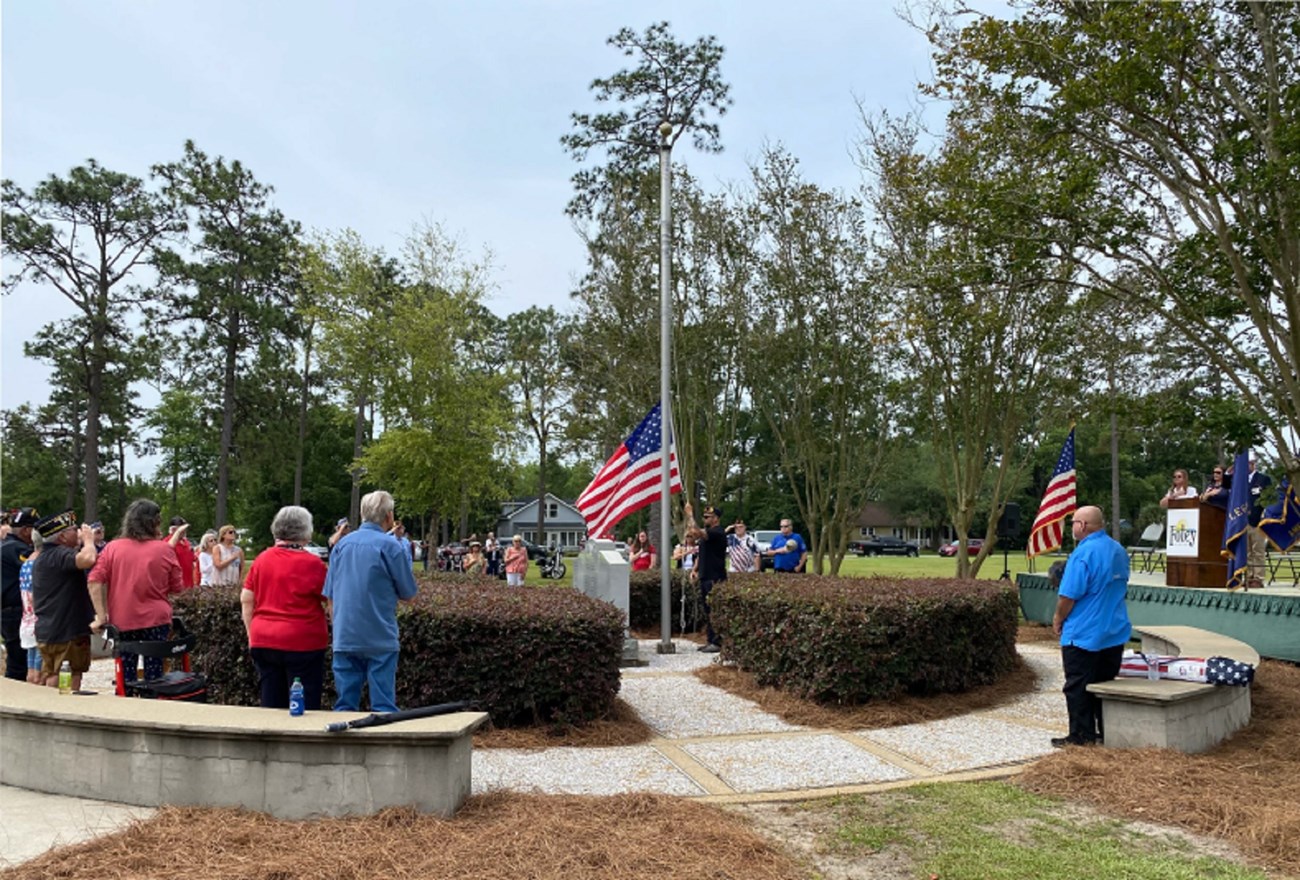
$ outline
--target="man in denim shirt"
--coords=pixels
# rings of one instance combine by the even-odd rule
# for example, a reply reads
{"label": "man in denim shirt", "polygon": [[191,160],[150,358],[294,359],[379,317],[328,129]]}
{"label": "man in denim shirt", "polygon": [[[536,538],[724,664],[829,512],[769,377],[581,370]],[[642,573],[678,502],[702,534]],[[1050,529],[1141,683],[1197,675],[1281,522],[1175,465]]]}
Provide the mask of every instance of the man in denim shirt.
{"label": "man in denim shirt", "polygon": [[1050,740],[1054,746],[1097,744],[1102,740],[1104,731],[1100,700],[1086,691],[1088,684],[1113,680],[1119,672],[1124,648],[1130,636],[1131,627],[1125,603],[1129,573],[1129,561],[1125,549],[1105,532],[1101,508],[1088,506],[1077,509],[1072,518],[1072,530],[1077,547],[1066,562],[1052,628],[1060,640],[1065,680],[1064,691],[1069,717],[1069,736]]}
{"label": "man in denim shirt", "polygon": [[410,554],[387,533],[394,526],[394,500],[388,492],[375,491],[362,498],[360,506],[361,527],[339,539],[332,551],[323,593],[330,600],[333,629],[333,670],[337,695],[333,708],[338,711],[360,710],[362,685],[368,683],[371,711],[396,712],[395,681],[399,647],[396,611],[398,602],[412,599],[417,591]]}

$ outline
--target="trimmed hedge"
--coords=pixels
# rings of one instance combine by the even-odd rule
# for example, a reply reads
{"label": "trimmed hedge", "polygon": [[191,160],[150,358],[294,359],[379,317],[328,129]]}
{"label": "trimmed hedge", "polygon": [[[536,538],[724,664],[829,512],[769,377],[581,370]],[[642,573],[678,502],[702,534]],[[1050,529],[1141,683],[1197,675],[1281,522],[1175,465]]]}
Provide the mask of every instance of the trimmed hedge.
{"label": "trimmed hedge", "polygon": [[711,601],[714,627],[723,637],[724,657],[753,673],[760,684],[775,686],[818,702],[851,705],[907,693],[919,695],[956,692],[991,683],[1015,667],[1018,595],[1013,586],[1000,582],[946,579],[915,579],[775,576],[770,574],[733,575],[714,591]]}
{"label": "trimmed hedge", "polygon": [[[629,579],[629,626],[633,629],[658,631],[661,626],[661,575],[659,569],[644,571],[631,571]],[[691,583],[685,571],[675,568],[670,570],[671,578],[671,627],[674,632],[697,632],[704,627],[704,613],[697,585]],[[681,627],[681,601],[683,590],[686,590],[685,631]]]}
{"label": "trimmed hedge", "polygon": [[[614,606],[588,598],[573,590],[548,587],[509,588],[495,578],[469,578],[456,574],[433,573],[417,576],[422,588],[413,602],[398,605],[400,651],[395,692],[399,706],[410,707],[461,700],[476,700],[500,727],[537,723],[574,724],[606,716],[619,690],[623,630],[621,616]],[[175,611],[199,637],[194,663],[210,679],[209,700],[232,705],[258,705],[257,681],[239,611],[237,587],[188,592],[176,598]],[[332,704],[333,682],[327,656],[324,705]]]}

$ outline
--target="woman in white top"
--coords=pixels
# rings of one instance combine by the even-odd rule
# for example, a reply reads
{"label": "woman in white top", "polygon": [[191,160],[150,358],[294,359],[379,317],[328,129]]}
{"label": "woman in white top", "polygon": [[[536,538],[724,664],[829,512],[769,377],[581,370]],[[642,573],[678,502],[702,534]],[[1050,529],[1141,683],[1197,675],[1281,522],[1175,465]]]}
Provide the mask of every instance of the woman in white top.
{"label": "woman in white top", "polygon": [[212,551],[217,541],[217,533],[210,529],[202,536],[199,546],[198,558],[200,573],[200,586],[210,586],[215,583],[213,579],[215,572],[212,555]]}
{"label": "woman in white top", "polygon": [[1165,496],[1161,498],[1159,503],[1161,507],[1167,508],[1171,500],[1190,498],[1198,498],[1198,491],[1189,484],[1188,473],[1183,469],[1176,469],[1173,475],[1173,484]]}
{"label": "woman in white top", "polygon": [[243,559],[243,551],[235,542],[237,537],[235,529],[232,525],[226,525],[221,527],[218,533],[218,543],[213,546],[212,557],[214,569],[212,583],[216,585],[241,585],[241,570]]}
{"label": "woman in white top", "polygon": [[673,555],[673,559],[679,562],[682,569],[688,572],[693,572],[695,567],[697,547],[694,541],[689,540],[682,544],[678,545],[674,548]]}

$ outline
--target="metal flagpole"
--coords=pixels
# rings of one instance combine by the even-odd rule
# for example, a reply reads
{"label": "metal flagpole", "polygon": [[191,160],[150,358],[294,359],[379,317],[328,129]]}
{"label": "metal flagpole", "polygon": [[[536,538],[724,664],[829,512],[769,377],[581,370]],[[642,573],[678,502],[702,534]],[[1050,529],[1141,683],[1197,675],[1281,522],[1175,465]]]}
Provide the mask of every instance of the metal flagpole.
{"label": "metal flagpole", "polygon": [[671,571],[670,554],[665,552],[670,540],[671,519],[670,460],[670,439],[672,427],[670,388],[671,328],[671,145],[672,124],[665,119],[659,126],[661,183],[660,242],[661,392],[661,428],[660,545],[659,557],[661,574],[661,641],[657,647],[659,654],[675,654],[675,646],[671,637]]}

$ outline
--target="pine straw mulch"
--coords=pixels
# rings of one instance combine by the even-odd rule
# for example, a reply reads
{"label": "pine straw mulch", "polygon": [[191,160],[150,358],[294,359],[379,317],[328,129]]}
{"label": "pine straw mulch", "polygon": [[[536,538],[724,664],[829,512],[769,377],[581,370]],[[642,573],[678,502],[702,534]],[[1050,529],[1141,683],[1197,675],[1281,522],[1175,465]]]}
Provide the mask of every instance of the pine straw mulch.
{"label": "pine straw mulch", "polygon": [[777,716],[789,723],[819,729],[850,730],[873,729],[939,720],[991,708],[1036,690],[1037,676],[1029,666],[1017,657],[1014,668],[994,684],[955,694],[941,694],[921,697],[906,695],[891,700],[844,707],[818,704],[773,687],[758,685],[752,674],[732,666],[714,665],[697,670],[694,674],[702,681],[755,703],[764,711]]}
{"label": "pine straw mulch", "polygon": [[553,726],[514,728],[489,727],[476,733],[473,738],[473,748],[543,749],[560,746],[571,747],[608,747],[633,745],[645,743],[655,736],[654,732],[623,699],[617,698],[608,716],[580,727],[566,726]]}
{"label": "pine straw mulch", "polygon": [[137,822],[117,834],[57,850],[0,873],[0,877],[27,880],[165,880],[181,876],[211,880],[350,880],[456,878],[463,880],[630,880],[671,877],[675,880],[789,880],[806,876],[806,871],[753,831],[743,817],[688,800],[647,794],[604,797],[548,796],[498,793],[470,798],[451,821],[420,814],[408,808],[391,808],[371,817],[293,822],[241,810],[164,807],[150,820]]}
{"label": "pine straw mulch", "polygon": [[1300,875],[1300,721],[1300,668],[1283,662],[1266,661],[1258,668],[1252,691],[1252,718],[1249,726],[1212,751],[1195,756],[1162,749],[1122,750],[1099,748],[1069,748],[1035,762],[1019,778],[1020,784],[1035,792],[1088,802],[1103,810],[1130,819],[1140,818],[1222,838],[1262,865],[1292,875]]}

